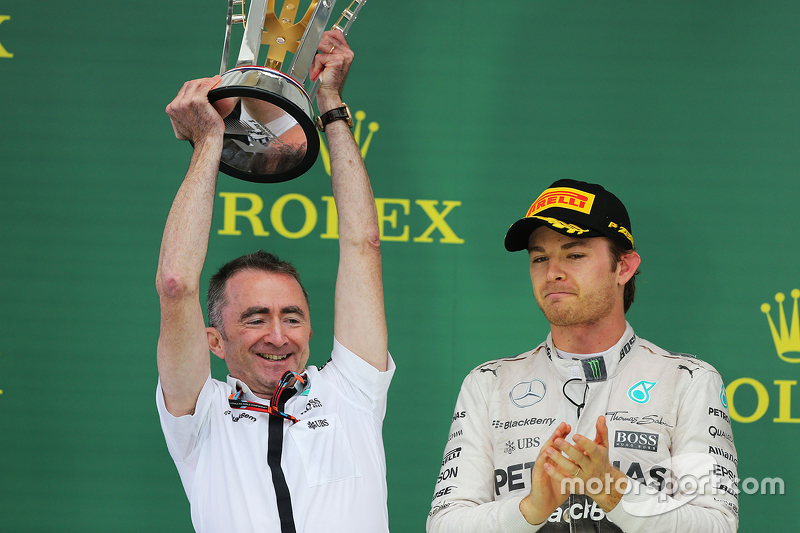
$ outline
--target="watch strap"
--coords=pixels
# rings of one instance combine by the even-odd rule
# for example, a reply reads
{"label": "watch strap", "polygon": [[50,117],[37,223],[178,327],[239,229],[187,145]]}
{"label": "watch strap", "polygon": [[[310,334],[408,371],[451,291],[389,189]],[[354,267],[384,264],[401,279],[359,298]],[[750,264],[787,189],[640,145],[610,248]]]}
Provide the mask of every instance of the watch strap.
{"label": "watch strap", "polygon": [[339,120],[345,120],[349,128],[353,128],[353,121],[348,107],[344,102],[342,107],[335,108],[317,117],[316,121],[316,126],[320,131],[324,131],[326,126],[332,122]]}

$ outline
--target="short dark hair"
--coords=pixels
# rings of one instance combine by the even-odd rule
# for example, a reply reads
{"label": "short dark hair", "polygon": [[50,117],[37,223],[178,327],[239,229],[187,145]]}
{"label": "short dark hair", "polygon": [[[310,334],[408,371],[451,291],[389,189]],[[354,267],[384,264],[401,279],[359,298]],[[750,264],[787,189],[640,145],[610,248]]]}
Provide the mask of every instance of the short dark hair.
{"label": "short dark hair", "polygon": [[309,298],[307,292],[303,286],[297,271],[291,263],[281,260],[275,255],[262,250],[233,259],[221,267],[210,279],[207,297],[207,307],[209,326],[219,329],[224,339],[225,335],[222,326],[222,308],[226,305],[225,296],[226,282],[237,273],[246,270],[252,270],[289,275],[297,281],[301,288],[307,304],[310,308]]}
{"label": "short dark hair", "polygon": [[[612,258],[612,271],[616,270],[618,264],[623,256],[634,251],[634,248],[627,249],[617,242],[610,239],[606,238]],[[638,269],[626,284],[624,288],[623,302],[624,304],[624,311],[626,314],[634,300],[636,289],[635,285],[636,277],[640,272]]]}

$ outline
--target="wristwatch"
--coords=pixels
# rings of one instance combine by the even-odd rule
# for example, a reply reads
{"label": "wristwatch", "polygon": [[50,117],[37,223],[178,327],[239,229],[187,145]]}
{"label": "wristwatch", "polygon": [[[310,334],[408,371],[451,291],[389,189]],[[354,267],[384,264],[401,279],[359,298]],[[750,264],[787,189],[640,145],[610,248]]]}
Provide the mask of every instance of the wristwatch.
{"label": "wristwatch", "polygon": [[318,129],[324,132],[326,126],[332,122],[339,120],[345,120],[349,128],[353,128],[353,120],[348,106],[343,102],[341,107],[335,108],[317,117],[315,122]]}

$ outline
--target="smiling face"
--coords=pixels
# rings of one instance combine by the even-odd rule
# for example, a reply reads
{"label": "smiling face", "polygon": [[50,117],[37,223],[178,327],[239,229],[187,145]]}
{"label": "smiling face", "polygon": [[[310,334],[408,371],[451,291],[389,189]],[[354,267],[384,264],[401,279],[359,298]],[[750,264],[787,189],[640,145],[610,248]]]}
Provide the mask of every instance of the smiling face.
{"label": "smiling face", "polygon": [[534,294],[538,305],[552,326],[560,327],[591,326],[611,321],[624,322],[623,299],[624,284],[630,277],[627,273],[628,268],[623,261],[614,263],[606,238],[577,238],[563,235],[544,226],[536,229],[529,238],[530,271]]}
{"label": "smiling face", "polygon": [[246,383],[253,393],[262,398],[270,398],[281,376],[288,370],[300,373],[304,371],[309,355],[309,342],[312,335],[308,305],[299,283],[291,275],[252,270],[243,270],[233,275],[226,283],[221,329],[207,328],[210,350],[226,361],[230,375]]}

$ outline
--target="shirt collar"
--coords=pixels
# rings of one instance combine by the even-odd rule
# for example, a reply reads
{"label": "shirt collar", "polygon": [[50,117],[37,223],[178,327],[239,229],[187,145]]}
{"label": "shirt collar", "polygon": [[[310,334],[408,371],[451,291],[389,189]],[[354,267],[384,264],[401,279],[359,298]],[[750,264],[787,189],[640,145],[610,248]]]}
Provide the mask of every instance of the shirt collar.
{"label": "shirt collar", "polygon": [[552,339],[552,334],[549,334],[545,342],[545,354],[555,371],[565,380],[578,378],[588,383],[605,381],[617,374],[630,358],[629,354],[638,343],[638,338],[630,325],[626,322],[625,332],[612,349],[606,352],[601,356],[578,360],[567,360],[559,358],[555,349]]}
{"label": "shirt collar", "polygon": [[260,404],[269,405],[270,400],[256,396],[244,382],[238,379],[228,375],[226,380],[228,385],[231,387],[232,391],[242,390],[242,399],[249,402],[260,403]]}

